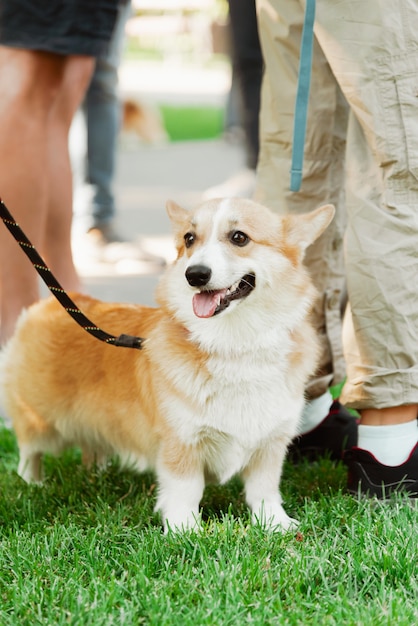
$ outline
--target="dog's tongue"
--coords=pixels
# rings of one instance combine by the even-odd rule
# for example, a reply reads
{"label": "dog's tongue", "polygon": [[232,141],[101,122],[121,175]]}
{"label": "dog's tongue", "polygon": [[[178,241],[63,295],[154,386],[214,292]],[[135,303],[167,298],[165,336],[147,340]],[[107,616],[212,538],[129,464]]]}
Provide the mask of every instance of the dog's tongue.
{"label": "dog's tongue", "polygon": [[226,292],[226,289],[222,290],[196,293],[193,298],[193,310],[196,316],[200,318],[208,318],[213,316],[221,300],[222,296],[224,296]]}

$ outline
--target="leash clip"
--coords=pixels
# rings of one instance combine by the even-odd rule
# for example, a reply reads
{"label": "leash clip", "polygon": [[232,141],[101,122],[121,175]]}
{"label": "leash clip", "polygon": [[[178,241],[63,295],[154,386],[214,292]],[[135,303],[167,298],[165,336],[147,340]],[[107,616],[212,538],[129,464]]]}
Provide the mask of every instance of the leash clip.
{"label": "leash clip", "polygon": [[112,342],[114,346],[121,347],[134,348],[138,349],[142,349],[145,339],[140,337],[128,335],[129,334],[121,334]]}

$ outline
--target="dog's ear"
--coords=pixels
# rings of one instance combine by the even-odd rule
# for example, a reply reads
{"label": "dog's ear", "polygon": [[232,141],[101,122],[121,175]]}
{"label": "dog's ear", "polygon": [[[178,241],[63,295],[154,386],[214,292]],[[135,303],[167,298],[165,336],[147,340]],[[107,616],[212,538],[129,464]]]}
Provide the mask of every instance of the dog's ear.
{"label": "dog's ear", "polygon": [[284,218],[286,237],[288,244],[297,245],[303,251],[317,239],[326,229],[332,220],[335,214],[335,209],[333,205],[329,204],[321,207],[309,213],[298,215],[288,215]]}
{"label": "dog's ear", "polygon": [[166,203],[166,207],[167,213],[174,227],[178,227],[184,224],[184,222],[188,219],[190,215],[189,211],[183,208],[172,200],[168,200]]}

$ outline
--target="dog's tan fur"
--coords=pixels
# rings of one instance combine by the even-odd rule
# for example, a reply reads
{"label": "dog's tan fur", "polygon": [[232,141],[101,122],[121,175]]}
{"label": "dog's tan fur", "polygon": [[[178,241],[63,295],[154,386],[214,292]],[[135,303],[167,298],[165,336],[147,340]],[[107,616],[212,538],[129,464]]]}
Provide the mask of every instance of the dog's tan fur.
{"label": "dog's tan fur", "polygon": [[[285,530],[294,522],[282,509],[278,486],[287,446],[296,433],[304,401],[304,388],[317,363],[317,340],[309,322],[309,311],[315,292],[302,262],[304,249],[324,230],[334,214],[332,207],[325,207],[307,216],[281,218],[261,206],[246,200],[211,200],[190,213],[170,202],[167,209],[174,228],[178,253],[177,261],[165,271],[157,291],[160,308],[100,302],[87,296],[72,294],[79,307],[96,325],[113,334],[125,333],[148,338],[142,351],[105,345],[77,326],[53,297],[37,303],[23,314],[16,331],[1,355],[0,381],[4,406],[14,425],[20,449],[19,474],[27,481],[40,481],[42,452],[58,454],[67,446],[80,445],[85,462],[101,462],[114,453],[140,470],[155,469],[159,485],[157,508],[161,510],[166,530],[193,527],[198,523],[198,508],[206,480],[226,481],[238,471],[243,476],[247,500],[256,519]],[[193,313],[191,301],[197,290],[186,283],[185,272],[192,263],[204,263],[214,268],[209,289],[222,289],[250,270],[256,274],[256,287],[245,299],[234,301],[221,313],[204,320]],[[250,239],[247,246],[234,246],[228,238],[232,228],[246,233]],[[193,230],[196,242],[187,249],[183,235]]]}

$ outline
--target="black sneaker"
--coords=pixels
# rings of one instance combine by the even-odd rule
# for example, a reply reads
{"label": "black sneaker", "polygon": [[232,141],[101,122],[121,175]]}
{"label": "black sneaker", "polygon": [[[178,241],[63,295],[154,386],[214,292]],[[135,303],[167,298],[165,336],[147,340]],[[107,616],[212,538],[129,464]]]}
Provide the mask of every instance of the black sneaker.
{"label": "black sneaker", "polygon": [[357,444],[357,419],[336,399],[332,404],[329,413],[319,425],[314,429],[294,439],[288,451],[288,459],[295,463],[299,461],[303,458],[313,461],[322,456],[327,456],[334,460],[341,460],[343,455],[344,450],[349,449]]}
{"label": "black sneaker", "polygon": [[354,495],[363,495],[376,496],[381,499],[385,499],[395,492],[401,491],[414,498],[418,497],[418,443],[412,451],[408,459],[403,464],[396,466],[388,466],[381,463],[370,453],[362,449],[355,447],[351,450],[347,450],[344,455],[344,461],[348,467],[348,490]]}

